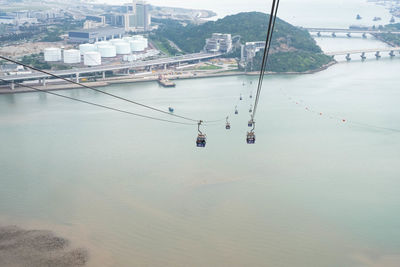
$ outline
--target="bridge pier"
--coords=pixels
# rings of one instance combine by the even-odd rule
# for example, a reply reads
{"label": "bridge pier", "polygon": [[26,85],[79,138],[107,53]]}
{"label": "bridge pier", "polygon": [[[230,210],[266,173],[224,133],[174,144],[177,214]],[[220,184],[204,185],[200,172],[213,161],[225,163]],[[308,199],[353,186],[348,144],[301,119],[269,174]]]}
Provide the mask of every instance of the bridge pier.
{"label": "bridge pier", "polygon": [[378,50],[375,54],[376,59],[380,59],[381,57],[380,53]]}
{"label": "bridge pier", "polygon": [[42,80],[42,84],[45,88],[47,83],[46,81],[46,78],[43,78]]}
{"label": "bridge pier", "polygon": [[351,61],[351,57],[349,52],[346,56],[346,60],[349,61]]}
{"label": "bridge pier", "polygon": [[365,52],[362,52],[360,58],[361,56],[362,61],[364,61],[366,59]]}
{"label": "bridge pier", "polygon": [[334,32],[332,32],[332,37],[336,37],[336,33]]}
{"label": "bridge pier", "polygon": [[164,64],[163,68],[165,69],[163,70],[167,70],[167,64]]}
{"label": "bridge pier", "polygon": [[11,90],[15,90],[15,84],[13,80],[10,84],[10,88]]}
{"label": "bridge pier", "polygon": [[75,79],[78,84],[79,82],[79,78],[80,80],[79,73],[76,73],[75,75]]}
{"label": "bridge pier", "polygon": [[102,78],[104,81],[106,77],[105,72],[104,70],[102,73]]}

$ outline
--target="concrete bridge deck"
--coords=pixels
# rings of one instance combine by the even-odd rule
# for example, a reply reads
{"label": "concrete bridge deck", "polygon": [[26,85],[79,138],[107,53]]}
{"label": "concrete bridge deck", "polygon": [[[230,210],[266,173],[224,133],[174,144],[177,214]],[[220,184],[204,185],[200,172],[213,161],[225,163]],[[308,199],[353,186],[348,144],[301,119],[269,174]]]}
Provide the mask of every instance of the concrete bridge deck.
{"label": "concrete bridge deck", "polygon": [[345,55],[356,54],[369,53],[373,53],[380,52],[378,53],[385,52],[393,52],[400,51],[400,47],[393,47],[389,48],[385,48],[367,49],[349,50],[339,51],[325,52],[325,54],[331,56]]}
{"label": "concrete bridge deck", "polygon": [[332,28],[304,28],[310,32],[315,32],[319,33],[323,32],[334,33],[352,33],[371,34],[391,33],[394,34],[400,34],[400,31],[392,31],[382,30],[376,29],[378,30],[366,29],[367,30],[359,29],[354,29]]}

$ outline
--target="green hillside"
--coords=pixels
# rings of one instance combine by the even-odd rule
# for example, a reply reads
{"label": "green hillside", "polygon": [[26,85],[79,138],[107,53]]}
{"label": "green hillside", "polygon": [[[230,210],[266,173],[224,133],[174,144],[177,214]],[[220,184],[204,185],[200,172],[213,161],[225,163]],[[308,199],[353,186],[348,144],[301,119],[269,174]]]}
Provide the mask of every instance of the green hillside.
{"label": "green hillside", "polygon": [[[186,53],[192,53],[201,51],[205,44],[205,39],[210,37],[215,32],[232,34],[232,37],[237,36],[241,37],[240,42],[262,41],[266,38],[269,19],[269,15],[258,12],[246,12],[228,16],[222,19],[215,21],[211,21],[200,25],[196,25],[188,23],[185,25],[177,21],[171,20],[159,20],[159,29],[153,34],[161,38],[170,40]],[[271,53],[277,55],[272,56],[270,69],[274,71],[300,71],[316,69],[332,60],[330,57],[323,55],[320,47],[316,45],[315,41],[306,30],[294,26],[278,18],[277,19],[272,44],[272,48]],[[236,49],[229,57],[240,57],[240,49]],[[254,64],[248,68],[255,70],[259,68],[256,59]]]}

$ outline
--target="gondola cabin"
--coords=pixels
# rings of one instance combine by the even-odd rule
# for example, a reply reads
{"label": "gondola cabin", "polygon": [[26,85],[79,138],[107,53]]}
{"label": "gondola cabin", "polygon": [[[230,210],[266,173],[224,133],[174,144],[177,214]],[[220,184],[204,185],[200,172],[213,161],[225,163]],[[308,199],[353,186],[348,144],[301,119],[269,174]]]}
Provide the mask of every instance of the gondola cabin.
{"label": "gondola cabin", "polygon": [[249,121],[248,122],[248,127],[253,127],[253,121],[251,120]]}
{"label": "gondola cabin", "polygon": [[205,147],[206,145],[206,135],[204,134],[199,134],[196,141],[196,146],[199,147]]}
{"label": "gondola cabin", "polygon": [[238,114],[238,110],[235,110],[235,114],[237,115]]}
{"label": "gondola cabin", "polygon": [[247,135],[247,139],[246,137],[247,144],[255,144],[255,136],[254,132],[248,132]]}
{"label": "gondola cabin", "polygon": [[168,109],[170,113],[173,113],[174,112],[174,108],[170,107]]}
{"label": "gondola cabin", "polygon": [[231,128],[230,124],[228,123],[227,123],[225,128],[227,129],[225,130],[230,130]]}

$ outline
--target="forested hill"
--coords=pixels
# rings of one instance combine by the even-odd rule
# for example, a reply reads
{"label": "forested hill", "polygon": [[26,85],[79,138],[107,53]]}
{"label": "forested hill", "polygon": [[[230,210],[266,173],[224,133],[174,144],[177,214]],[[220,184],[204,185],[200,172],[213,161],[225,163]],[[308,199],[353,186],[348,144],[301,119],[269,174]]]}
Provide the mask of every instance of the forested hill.
{"label": "forested hill", "polygon": [[[172,20],[164,20],[160,21],[160,26],[155,35],[173,42],[186,53],[192,53],[201,51],[205,44],[205,39],[211,37],[212,33],[231,33],[232,37],[237,35],[241,36],[240,43],[255,41],[264,41],[267,34],[269,15],[258,12],[246,12],[228,16],[222,19],[215,21],[211,21],[200,25],[188,24],[184,25],[180,22]],[[277,17],[274,34],[271,53],[276,54],[283,59],[295,55],[295,60],[291,60],[290,66],[274,56],[271,61],[271,66],[267,69],[281,72],[292,71],[305,71],[319,68],[333,59],[324,55],[321,50],[307,31],[292,25],[278,18]],[[235,57],[240,57],[239,48],[231,55]],[[254,65],[250,67],[253,69],[258,69],[257,60]]]}

